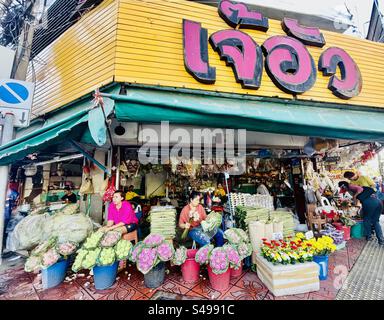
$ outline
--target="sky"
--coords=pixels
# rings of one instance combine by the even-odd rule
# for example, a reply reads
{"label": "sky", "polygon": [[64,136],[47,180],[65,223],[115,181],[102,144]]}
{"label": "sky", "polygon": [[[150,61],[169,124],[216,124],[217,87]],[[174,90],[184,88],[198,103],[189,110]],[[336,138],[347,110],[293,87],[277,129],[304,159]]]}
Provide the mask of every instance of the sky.
{"label": "sky", "polygon": [[[322,1],[314,0],[240,0],[243,2],[281,8],[287,10],[319,15],[328,17],[339,18],[341,23],[348,15],[348,11],[346,5],[353,16],[352,20],[357,29],[354,33],[351,27],[346,33],[355,35],[361,37],[365,37],[368,31],[370,17],[374,0],[320,0]],[[384,0],[378,0],[381,10],[384,14]]]}

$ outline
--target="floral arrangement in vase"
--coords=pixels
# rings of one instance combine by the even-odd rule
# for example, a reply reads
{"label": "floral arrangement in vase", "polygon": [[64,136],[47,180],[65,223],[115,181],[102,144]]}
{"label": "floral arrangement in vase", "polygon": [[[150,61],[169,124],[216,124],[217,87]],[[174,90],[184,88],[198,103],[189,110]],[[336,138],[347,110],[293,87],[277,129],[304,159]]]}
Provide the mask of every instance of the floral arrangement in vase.
{"label": "floral arrangement in vase", "polygon": [[224,239],[226,239],[231,246],[235,249],[240,257],[241,261],[242,260],[252,254],[252,245],[251,245],[249,237],[245,231],[241,229],[237,228],[230,228],[224,232]]}
{"label": "floral arrangement in vase", "polygon": [[61,259],[66,259],[77,250],[78,244],[74,242],[69,241],[59,242],[57,237],[51,237],[51,238],[43,242],[36,247],[31,253],[30,257],[26,261],[24,269],[27,272],[37,272],[42,269],[45,269],[55,264]]}
{"label": "floral arrangement in vase", "polygon": [[168,242],[167,242],[163,236],[155,234],[150,234],[142,241],[137,243],[133,248],[130,255],[129,259],[134,263],[136,263],[138,270],[145,275],[161,262],[164,262],[172,260],[174,253],[174,249],[172,245]]}
{"label": "floral arrangement in vase", "polygon": [[331,237],[327,236],[323,236],[317,239],[313,238],[305,241],[306,245],[311,245],[314,251],[314,255],[321,256],[328,255],[332,253],[336,250],[336,244],[335,246],[334,241]]}
{"label": "floral arrangement in vase", "polygon": [[76,252],[77,254],[74,262],[72,266],[72,271],[77,272],[83,269],[91,269],[95,266],[108,266],[113,264],[117,261],[126,260],[131,252],[132,248],[132,244],[129,240],[122,239],[122,233],[113,230],[105,232],[105,233],[99,230],[91,234],[85,241],[81,248]]}

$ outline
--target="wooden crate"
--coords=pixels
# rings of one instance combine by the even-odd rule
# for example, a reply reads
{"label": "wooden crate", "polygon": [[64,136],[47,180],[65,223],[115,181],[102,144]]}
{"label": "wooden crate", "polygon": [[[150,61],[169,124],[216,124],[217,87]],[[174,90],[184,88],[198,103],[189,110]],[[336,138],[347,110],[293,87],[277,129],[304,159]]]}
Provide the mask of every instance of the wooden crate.
{"label": "wooden crate", "polygon": [[299,263],[294,265],[274,265],[259,255],[255,255],[257,270],[257,274],[260,279],[275,296],[299,294],[316,291],[320,291],[319,270],[319,266],[314,262]]}

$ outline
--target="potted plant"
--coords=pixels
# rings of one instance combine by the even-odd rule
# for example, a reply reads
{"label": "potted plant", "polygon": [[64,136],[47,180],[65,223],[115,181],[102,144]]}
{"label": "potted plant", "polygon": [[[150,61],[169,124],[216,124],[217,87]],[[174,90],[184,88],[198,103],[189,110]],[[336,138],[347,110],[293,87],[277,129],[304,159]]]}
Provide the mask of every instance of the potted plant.
{"label": "potted plant", "polygon": [[37,272],[42,269],[42,280],[43,288],[46,289],[54,287],[60,284],[65,279],[65,275],[69,264],[70,259],[69,257],[76,251],[78,244],[70,241],[58,242],[57,237],[52,237],[38,246],[31,252],[31,256],[26,261],[24,268],[26,272]]}
{"label": "potted plant", "polygon": [[222,291],[226,290],[229,286],[231,273],[230,269],[230,265],[239,267],[240,262],[240,258],[237,254],[236,250],[230,248],[229,245],[221,247],[214,248],[213,245],[208,244],[208,245],[201,247],[196,254],[195,260],[201,265],[207,265],[208,273],[209,278],[211,286],[214,290]]}
{"label": "potted plant", "polygon": [[81,249],[77,251],[77,255],[72,267],[72,271],[77,272],[82,269],[93,270],[94,284],[96,289],[101,290],[108,288],[113,285],[116,279],[117,272],[119,261],[126,260],[131,252],[132,247],[132,243],[127,240],[121,239],[121,232],[111,230],[105,233],[101,231],[97,231],[87,238]]}
{"label": "potted plant", "polygon": [[165,272],[165,262],[171,260],[174,254],[174,249],[172,245],[166,241],[163,236],[155,234],[150,234],[142,241],[137,243],[132,250],[130,257],[131,262],[136,263],[138,270],[144,274],[144,282],[146,287],[151,288],[157,288],[164,282]]}
{"label": "potted plant", "polygon": [[252,246],[249,238],[245,231],[241,229],[237,228],[230,228],[224,232],[224,237],[228,242],[237,252],[240,257],[241,262],[238,267],[231,267],[231,278],[236,278],[241,276],[243,267],[243,260],[252,254]]}
{"label": "potted plant", "polygon": [[336,250],[336,246],[332,238],[328,236],[323,236],[317,239],[313,238],[305,241],[305,243],[311,245],[314,251],[313,261],[317,263],[320,267],[319,274],[319,280],[326,280],[328,275],[328,267],[329,255]]}

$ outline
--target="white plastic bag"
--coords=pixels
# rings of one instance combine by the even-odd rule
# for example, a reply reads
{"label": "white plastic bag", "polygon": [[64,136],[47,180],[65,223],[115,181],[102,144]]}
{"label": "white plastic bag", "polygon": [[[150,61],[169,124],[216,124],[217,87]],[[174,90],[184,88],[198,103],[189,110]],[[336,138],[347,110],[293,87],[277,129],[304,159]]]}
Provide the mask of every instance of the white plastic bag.
{"label": "white plastic bag", "polygon": [[41,242],[42,238],[42,233],[44,224],[48,217],[45,213],[42,215],[35,215],[26,217],[17,224],[14,230],[10,239],[12,246],[15,250],[11,251],[22,250],[27,250],[31,249]]}

